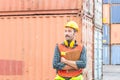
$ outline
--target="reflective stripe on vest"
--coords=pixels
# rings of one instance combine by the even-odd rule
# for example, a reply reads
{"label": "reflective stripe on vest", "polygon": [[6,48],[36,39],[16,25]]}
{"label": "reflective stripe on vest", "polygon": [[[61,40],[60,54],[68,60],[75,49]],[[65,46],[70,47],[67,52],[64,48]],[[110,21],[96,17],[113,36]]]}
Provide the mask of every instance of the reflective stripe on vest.
{"label": "reflective stripe on vest", "polygon": [[[66,59],[70,59],[74,61],[75,61],[79,60],[82,49],[82,47],[83,46],[79,45],[74,48],[69,48],[62,44],[58,44],[58,47],[60,52],[60,56],[66,58]],[[82,69],[77,69],[79,70],[73,69],[75,70],[58,70],[58,75],[62,76],[63,77],[74,77],[80,75],[82,73]],[[72,52],[73,52],[73,53],[72,54]],[[68,54],[67,55],[67,53],[68,53]]]}

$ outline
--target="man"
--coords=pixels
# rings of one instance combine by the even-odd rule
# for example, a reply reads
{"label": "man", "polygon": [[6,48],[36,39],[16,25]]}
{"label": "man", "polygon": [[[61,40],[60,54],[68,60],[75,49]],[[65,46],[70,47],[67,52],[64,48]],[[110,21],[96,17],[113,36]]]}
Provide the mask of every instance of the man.
{"label": "man", "polygon": [[80,45],[78,45],[76,40],[75,39],[76,33],[77,33],[79,28],[76,22],[72,21],[70,21],[65,25],[64,36],[65,34],[65,39],[63,43],[59,44],[56,45],[54,55],[53,64],[53,68],[56,69],[57,73],[56,78],[55,76],[55,80],[83,80],[82,72],[83,70],[86,66],[86,50],[84,46]]}

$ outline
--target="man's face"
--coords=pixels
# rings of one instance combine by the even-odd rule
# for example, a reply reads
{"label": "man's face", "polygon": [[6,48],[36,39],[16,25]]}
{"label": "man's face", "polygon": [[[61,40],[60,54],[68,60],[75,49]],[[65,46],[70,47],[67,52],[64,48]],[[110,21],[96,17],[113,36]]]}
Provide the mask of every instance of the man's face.
{"label": "man's face", "polygon": [[66,40],[70,40],[74,39],[75,33],[74,29],[68,27],[66,28],[65,28],[64,32],[65,38]]}

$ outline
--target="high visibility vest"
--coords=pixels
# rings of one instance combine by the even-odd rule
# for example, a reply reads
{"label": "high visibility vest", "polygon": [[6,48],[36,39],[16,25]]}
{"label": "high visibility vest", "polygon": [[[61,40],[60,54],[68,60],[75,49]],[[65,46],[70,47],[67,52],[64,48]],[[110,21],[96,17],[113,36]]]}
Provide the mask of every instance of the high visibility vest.
{"label": "high visibility vest", "polygon": [[[80,55],[82,51],[82,47],[83,46],[79,45],[74,48],[72,48],[66,47],[66,46],[62,44],[58,44],[58,47],[60,52],[60,56],[65,58],[68,59],[72,59],[70,60],[74,59],[72,60],[76,61],[80,59]],[[83,71],[83,69],[77,69],[79,70],[74,69],[72,70],[58,70],[58,75],[62,76],[63,77],[74,77],[80,75]],[[75,55],[74,51],[78,51],[77,52]],[[74,53],[69,53],[72,52]],[[67,53],[68,53],[68,54],[67,55]],[[79,56],[78,57],[78,55],[79,55]]]}

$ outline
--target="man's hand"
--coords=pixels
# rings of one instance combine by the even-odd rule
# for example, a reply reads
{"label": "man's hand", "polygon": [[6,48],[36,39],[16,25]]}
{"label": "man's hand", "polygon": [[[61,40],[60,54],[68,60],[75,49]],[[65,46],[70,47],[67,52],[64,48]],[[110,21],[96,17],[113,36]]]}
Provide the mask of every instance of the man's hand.
{"label": "man's hand", "polygon": [[[69,70],[74,69],[74,68],[68,65],[64,65],[66,66],[62,69],[65,70]],[[67,59],[66,59],[63,57],[61,57],[61,62],[67,64]]]}
{"label": "man's hand", "polygon": [[61,61],[62,63],[66,63],[67,60],[63,57],[61,57]]}
{"label": "man's hand", "polygon": [[61,62],[62,62],[76,69],[78,69],[77,64],[76,66],[76,61],[72,61],[68,60],[63,57],[61,57]]}

